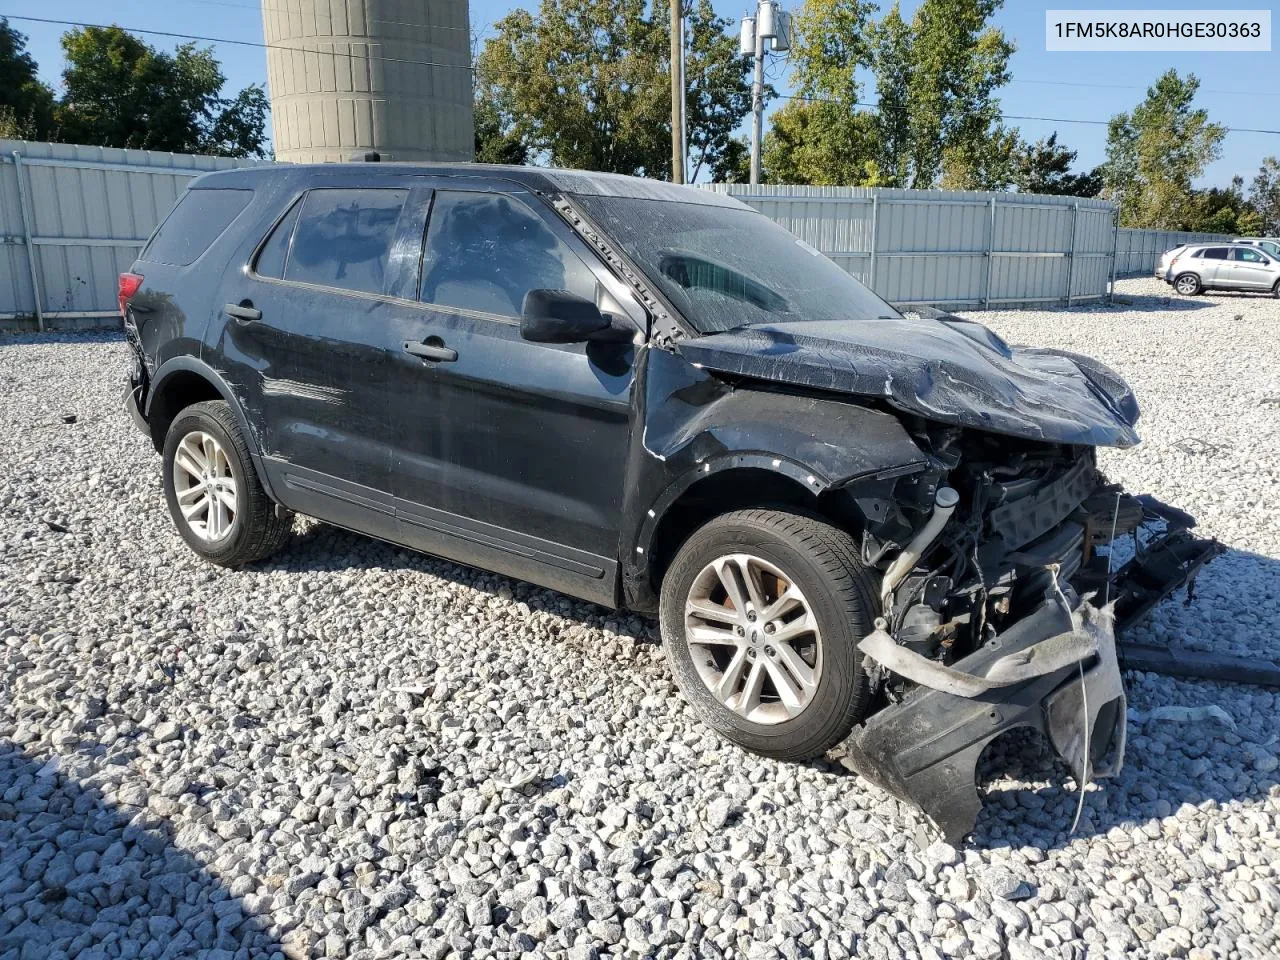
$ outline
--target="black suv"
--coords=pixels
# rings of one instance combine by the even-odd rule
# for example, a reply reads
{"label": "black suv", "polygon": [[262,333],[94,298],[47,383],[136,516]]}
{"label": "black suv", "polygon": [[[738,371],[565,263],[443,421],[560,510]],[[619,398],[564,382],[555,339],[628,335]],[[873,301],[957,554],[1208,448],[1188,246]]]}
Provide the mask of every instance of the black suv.
{"label": "black suv", "polygon": [[[121,281],[120,304],[136,358],[125,399],[162,457],[164,493],[180,534],[199,555],[228,566],[263,559],[283,543],[295,512],[614,607],[658,614],[673,673],[703,718],[728,739],[774,758],[805,759],[830,751],[884,786],[919,803],[953,837],[968,831],[977,809],[973,766],[985,743],[1014,725],[1041,728],[1083,779],[1119,767],[1125,712],[1110,622],[1145,611],[1213,552],[1186,532],[1190,517],[1108,485],[1095,468],[1095,446],[1135,444],[1136,401],[1116,374],[1086,357],[1009,346],[981,325],[946,315],[902,314],[805,243],[737,201],[712,192],[623,177],[541,168],[368,164],[260,167],[205,175],[191,185]],[[1156,534],[1139,558],[1113,571],[1107,544],[1146,525]],[[1119,606],[1098,611],[1080,597],[1105,587]]]}

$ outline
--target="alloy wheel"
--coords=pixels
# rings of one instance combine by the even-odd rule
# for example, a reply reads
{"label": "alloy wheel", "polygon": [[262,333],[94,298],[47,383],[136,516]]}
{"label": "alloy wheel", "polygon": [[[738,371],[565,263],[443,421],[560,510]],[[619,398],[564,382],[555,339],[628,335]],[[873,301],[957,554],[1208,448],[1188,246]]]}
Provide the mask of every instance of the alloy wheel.
{"label": "alloy wheel", "polygon": [[772,563],[750,554],[736,553],[717,558],[705,566],[692,583],[685,605],[685,636],[695,668],[707,688],[721,704],[745,720],[764,725],[781,723],[800,715],[814,698],[822,671],[822,636],[810,605],[793,579]]}
{"label": "alloy wheel", "polygon": [[183,437],[175,450],[173,477],[177,502],[186,523],[195,535],[208,542],[219,541],[230,535],[235,524],[237,511],[237,480],[229,457],[216,438],[204,431],[192,431]]}
{"label": "alloy wheel", "polygon": [[1193,295],[1197,292],[1198,286],[1198,282],[1193,276],[1185,276],[1179,278],[1176,284],[1176,288],[1177,292],[1183,295]]}

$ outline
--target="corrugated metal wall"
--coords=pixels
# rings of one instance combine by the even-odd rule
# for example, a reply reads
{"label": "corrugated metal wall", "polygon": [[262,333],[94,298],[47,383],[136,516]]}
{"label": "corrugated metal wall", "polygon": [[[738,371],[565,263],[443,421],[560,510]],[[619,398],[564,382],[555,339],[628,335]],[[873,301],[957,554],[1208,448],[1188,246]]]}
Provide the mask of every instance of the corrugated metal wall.
{"label": "corrugated metal wall", "polygon": [[[1113,229],[1113,205],[1101,200],[991,193],[824,187],[719,185],[708,187],[743,199],[823,252],[892,302],[969,306],[1004,306],[1094,299],[1106,295],[1115,256],[1116,275],[1151,271],[1160,252],[1182,241],[1226,239],[1215,235]],[[0,327],[23,329],[100,325],[115,318],[116,281],[190,179],[206,171],[249,165],[256,161],[70,145],[0,140]]]}
{"label": "corrugated metal wall", "polygon": [[1117,276],[1152,273],[1161,254],[1179,244],[1202,242],[1219,242],[1231,239],[1228,235],[1171,231],[1143,230],[1121,228],[1118,233],[1116,255],[1116,266]]}
{"label": "corrugated metal wall", "polygon": [[255,161],[73,145],[0,140],[0,323],[9,328],[93,326],[115,316],[117,274],[127,269],[156,225],[192,178],[206,171],[249,165]]}
{"label": "corrugated metal wall", "polygon": [[1126,253],[1118,274],[1152,269],[1158,253],[1191,235],[1115,229],[1113,204],[1096,199],[999,193],[840,187],[717,185],[708,188],[743,200],[822,251],[891,302],[965,306],[1010,306],[1099,299],[1108,293],[1117,241]]}

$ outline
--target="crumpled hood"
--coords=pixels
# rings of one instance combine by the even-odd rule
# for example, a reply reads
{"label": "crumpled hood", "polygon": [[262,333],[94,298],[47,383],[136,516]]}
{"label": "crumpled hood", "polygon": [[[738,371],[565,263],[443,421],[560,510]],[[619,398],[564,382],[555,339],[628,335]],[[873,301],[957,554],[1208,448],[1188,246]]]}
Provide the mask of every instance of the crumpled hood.
{"label": "crumpled hood", "polygon": [[739,329],[678,342],[677,351],[688,361],[707,370],[861,396],[882,398],[895,407],[933,421],[1047,442],[1125,447],[1139,442],[1134,426],[1140,411],[1125,381],[1102,363],[1070,352],[1009,346],[984,325],[945,315],[933,319],[910,317],[853,321],[843,320],[801,321]]}

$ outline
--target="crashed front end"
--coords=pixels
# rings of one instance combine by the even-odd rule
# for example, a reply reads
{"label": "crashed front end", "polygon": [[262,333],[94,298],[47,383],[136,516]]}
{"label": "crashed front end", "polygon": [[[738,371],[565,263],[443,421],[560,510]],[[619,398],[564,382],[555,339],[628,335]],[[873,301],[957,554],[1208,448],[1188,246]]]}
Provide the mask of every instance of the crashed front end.
{"label": "crashed front end", "polygon": [[835,750],[834,757],[885,789],[918,805],[953,843],[972,831],[981,806],[975,781],[978,758],[991,741],[1017,726],[1041,731],[1066,762],[1080,785],[1118,773],[1124,757],[1126,704],[1114,633],[1185,583],[1221,548],[1191,535],[1192,517],[1149,498],[1131,496],[1099,474],[1093,447],[1028,441],[976,431],[930,425],[918,437],[930,451],[933,467],[859,498],[864,514],[874,518],[863,532],[863,560],[885,573],[876,629],[858,645],[882,705]]}

